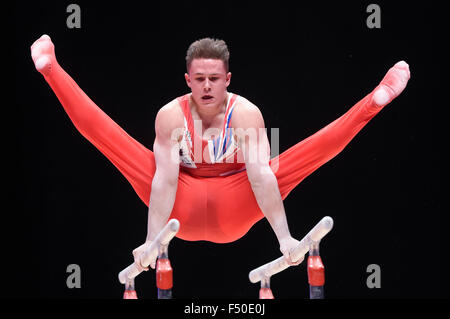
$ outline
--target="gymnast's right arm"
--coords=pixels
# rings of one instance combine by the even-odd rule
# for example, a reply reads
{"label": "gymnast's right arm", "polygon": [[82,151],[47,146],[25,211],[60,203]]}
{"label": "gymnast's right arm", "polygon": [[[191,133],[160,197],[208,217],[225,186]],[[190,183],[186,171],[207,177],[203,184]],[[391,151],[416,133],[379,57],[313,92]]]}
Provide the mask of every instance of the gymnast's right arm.
{"label": "gymnast's right arm", "polygon": [[[179,168],[179,146],[177,132],[182,132],[177,128],[183,124],[178,112],[176,102],[172,102],[160,109],[156,117],[155,126],[156,136],[153,149],[155,157],[156,169],[151,186],[151,191],[148,212],[147,238],[145,243],[133,251],[136,264],[141,267],[140,260],[140,256],[143,252],[150,244],[166,224],[174,206],[178,184]],[[151,262],[150,266],[154,269],[156,260]]]}

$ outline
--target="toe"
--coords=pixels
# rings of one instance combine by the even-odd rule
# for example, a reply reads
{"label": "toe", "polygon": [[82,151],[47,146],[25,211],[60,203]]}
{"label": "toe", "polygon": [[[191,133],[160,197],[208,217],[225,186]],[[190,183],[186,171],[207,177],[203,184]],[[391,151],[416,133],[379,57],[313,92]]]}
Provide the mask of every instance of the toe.
{"label": "toe", "polygon": [[[410,76],[410,74],[409,65],[405,62],[399,66],[399,74],[401,77],[403,81],[405,81],[409,80]],[[399,61],[398,65],[400,63]]]}
{"label": "toe", "polygon": [[51,40],[50,36],[46,34],[43,34],[40,38],[40,40]]}
{"label": "toe", "polygon": [[397,62],[394,66],[396,68],[402,71],[409,77],[410,72],[409,67],[409,66],[406,62],[402,60],[402,61]]}
{"label": "toe", "polygon": [[408,68],[409,66],[406,62],[402,60],[402,61],[397,62],[395,65],[396,67],[403,68]]}

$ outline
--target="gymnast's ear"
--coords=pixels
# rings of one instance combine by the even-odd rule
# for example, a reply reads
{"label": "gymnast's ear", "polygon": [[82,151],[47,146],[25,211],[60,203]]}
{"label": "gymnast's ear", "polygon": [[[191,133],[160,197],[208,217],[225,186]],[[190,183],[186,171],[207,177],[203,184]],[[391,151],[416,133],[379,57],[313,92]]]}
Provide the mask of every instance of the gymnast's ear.
{"label": "gymnast's ear", "polygon": [[232,73],[230,72],[229,71],[226,75],[226,86],[227,88],[230,84]]}
{"label": "gymnast's ear", "polygon": [[186,83],[188,87],[191,87],[191,80],[188,73],[185,73],[184,78],[185,76]]}

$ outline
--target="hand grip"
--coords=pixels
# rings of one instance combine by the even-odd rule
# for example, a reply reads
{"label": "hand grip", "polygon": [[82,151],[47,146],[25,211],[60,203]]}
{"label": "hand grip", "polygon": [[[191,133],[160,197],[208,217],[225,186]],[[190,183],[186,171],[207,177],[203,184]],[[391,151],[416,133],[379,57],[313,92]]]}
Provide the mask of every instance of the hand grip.
{"label": "hand grip", "polygon": [[[303,261],[305,255],[309,250],[311,243],[320,241],[333,227],[333,220],[330,216],[326,216],[300,241],[299,245],[295,248],[291,254],[292,260],[296,261],[300,260]],[[269,277],[284,270],[289,267],[290,267],[285,258],[283,256],[252,270],[249,274],[249,278],[252,283],[256,283],[265,277]]]}
{"label": "hand grip", "polygon": [[[141,258],[141,265],[144,267],[148,267],[151,261],[157,257],[160,246],[168,245],[171,240],[177,233],[179,229],[180,225],[179,221],[176,219],[171,219],[165,226],[158,234],[150,245],[148,249],[144,252]],[[136,264],[133,263],[121,271],[118,276],[119,280],[122,284],[125,284],[127,280],[135,278],[140,272]]]}

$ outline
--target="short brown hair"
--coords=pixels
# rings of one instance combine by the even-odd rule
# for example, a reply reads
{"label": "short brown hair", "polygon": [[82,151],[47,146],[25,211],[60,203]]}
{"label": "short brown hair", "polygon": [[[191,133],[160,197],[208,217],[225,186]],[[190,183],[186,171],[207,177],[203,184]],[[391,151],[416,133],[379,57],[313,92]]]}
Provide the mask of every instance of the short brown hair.
{"label": "short brown hair", "polygon": [[193,60],[197,58],[214,59],[219,59],[223,61],[225,68],[227,73],[229,69],[229,58],[230,54],[227,46],[225,41],[217,39],[207,38],[203,38],[192,43],[189,47],[187,51],[186,58],[186,66],[188,73],[190,67]]}

